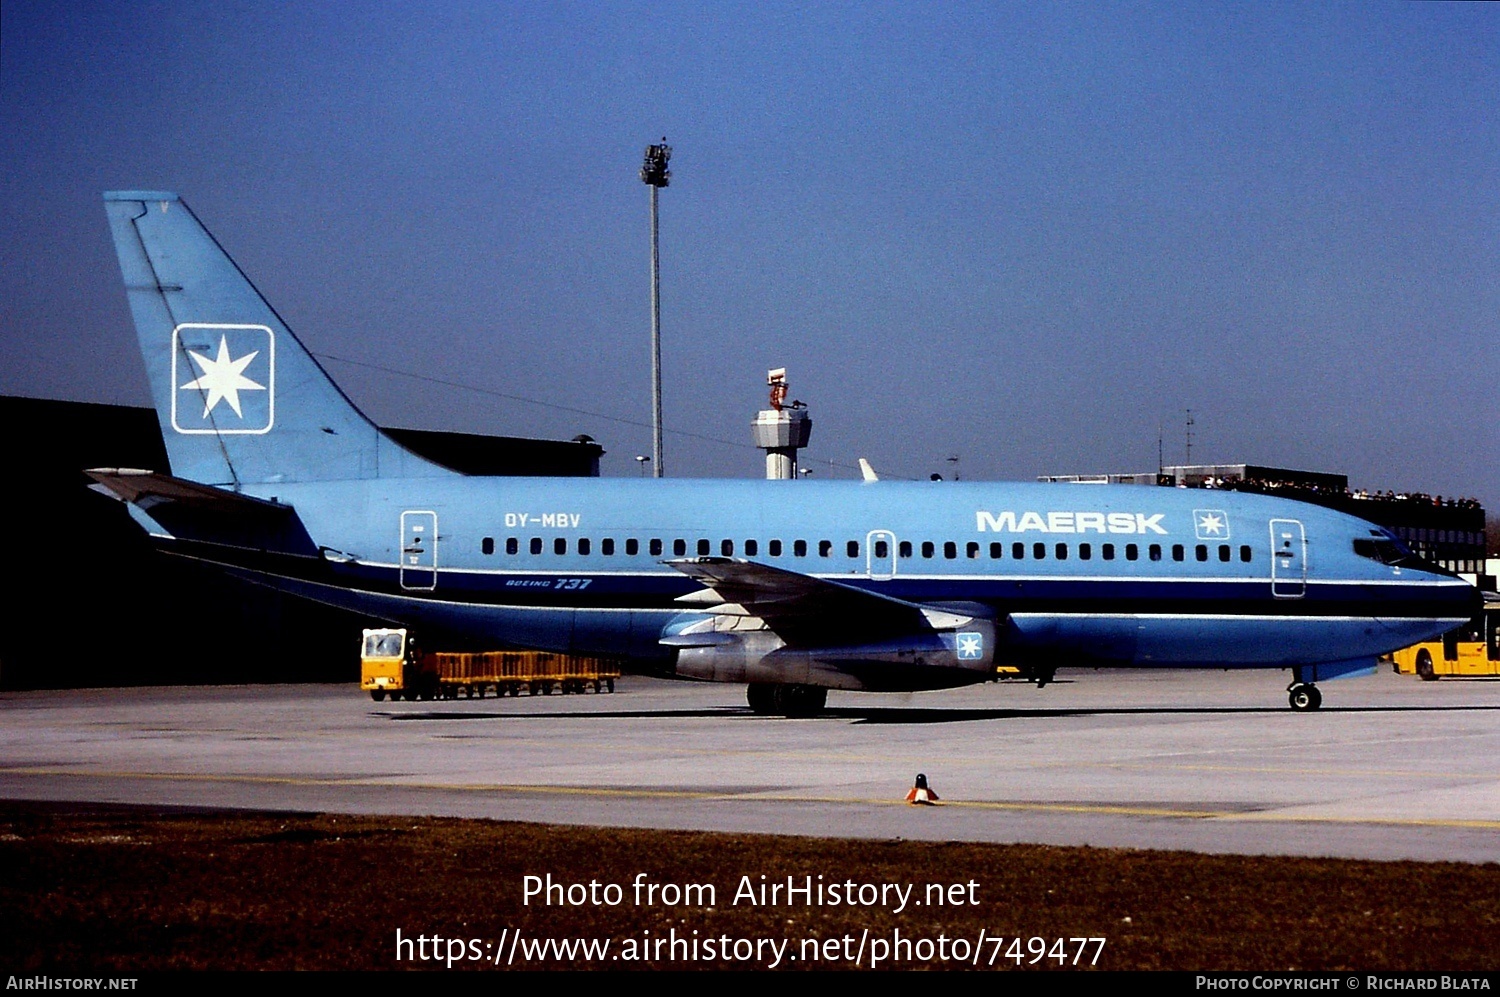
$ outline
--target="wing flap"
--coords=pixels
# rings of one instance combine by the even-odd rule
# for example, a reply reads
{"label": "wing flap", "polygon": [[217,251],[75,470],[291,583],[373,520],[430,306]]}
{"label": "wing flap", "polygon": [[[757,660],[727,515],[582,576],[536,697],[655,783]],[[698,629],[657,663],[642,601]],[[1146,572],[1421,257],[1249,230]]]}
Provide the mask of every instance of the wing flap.
{"label": "wing flap", "polygon": [[707,587],[680,600],[714,614],[757,617],[791,646],[820,647],[844,645],[857,638],[861,642],[877,641],[913,633],[928,632],[947,623],[949,614],[831,580],[749,561],[717,557],[700,557],[665,562]]}

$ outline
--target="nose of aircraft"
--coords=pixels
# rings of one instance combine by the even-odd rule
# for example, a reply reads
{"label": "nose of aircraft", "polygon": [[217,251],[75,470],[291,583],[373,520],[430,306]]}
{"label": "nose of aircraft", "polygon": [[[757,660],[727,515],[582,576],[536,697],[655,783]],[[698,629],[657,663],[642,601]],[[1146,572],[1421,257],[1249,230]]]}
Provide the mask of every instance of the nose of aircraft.
{"label": "nose of aircraft", "polygon": [[[1437,618],[1440,626],[1443,621],[1467,621],[1480,613],[1484,604],[1483,594],[1477,587],[1466,582],[1458,576],[1449,572],[1438,570],[1429,572],[1432,577],[1444,580],[1448,583],[1433,587],[1432,607],[1427,614]],[[1458,624],[1451,622],[1443,626],[1443,632]]]}
{"label": "nose of aircraft", "polygon": [[1467,607],[1464,611],[1471,617],[1478,615],[1481,611],[1484,603],[1483,593],[1476,587],[1470,586],[1466,594],[1460,598]]}

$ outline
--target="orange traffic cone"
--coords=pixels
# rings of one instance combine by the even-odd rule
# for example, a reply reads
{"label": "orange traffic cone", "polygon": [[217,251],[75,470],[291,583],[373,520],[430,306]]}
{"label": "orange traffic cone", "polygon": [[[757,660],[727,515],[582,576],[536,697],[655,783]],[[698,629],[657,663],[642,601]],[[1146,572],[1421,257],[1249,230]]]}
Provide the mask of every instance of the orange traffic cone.
{"label": "orange traffic cone", "polygon": [[926,775],[919,773],[916,778],[914,787],[907,793],[906,800],[911,805],[935,805],[939,799],[938,795],[929,787]]}

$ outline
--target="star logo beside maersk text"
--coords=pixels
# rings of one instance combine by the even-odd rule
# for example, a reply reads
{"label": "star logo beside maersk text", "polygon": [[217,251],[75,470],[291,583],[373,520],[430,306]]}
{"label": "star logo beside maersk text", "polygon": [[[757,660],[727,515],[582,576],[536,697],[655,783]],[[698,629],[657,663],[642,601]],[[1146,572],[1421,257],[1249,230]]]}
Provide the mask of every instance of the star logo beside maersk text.
{"label": "star logo beside maersk text", "polygon": [[1227,514],[1222,510],[1194,509],[1194,518],[1196,538],[1200,540],[1226,540],[1230,538],[1230,529]]}
{"label": "star logo beside maersk text", "polygon": [[261,434],[269,432],[274,422],[275,389],[274,334],[267,326],[185,323],[173,329],[171,371],[173,390],[171,421],[175,431],[185,434]]}
{"label": "star logo beside maersk text", "polygon": [[957,634],[956,639],[957,656],[959,660],[977,660],[983,658],[983,639],[981,634],[976,632],[965,632]]}

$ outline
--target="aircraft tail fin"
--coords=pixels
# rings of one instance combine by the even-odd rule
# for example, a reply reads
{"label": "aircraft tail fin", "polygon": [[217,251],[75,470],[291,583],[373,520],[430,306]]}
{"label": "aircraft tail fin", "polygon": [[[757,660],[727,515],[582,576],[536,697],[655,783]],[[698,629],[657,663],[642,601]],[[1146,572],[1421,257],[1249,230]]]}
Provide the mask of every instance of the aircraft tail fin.
{"label": "aircraft tail fin", "polygon": [[232,488],[255,483],[450,475],[451,471],[417,457],[388,438],[353,405],[181,199],[169,192],[117,191],[104,194],[112,232],[172,471],[179,478]]}

